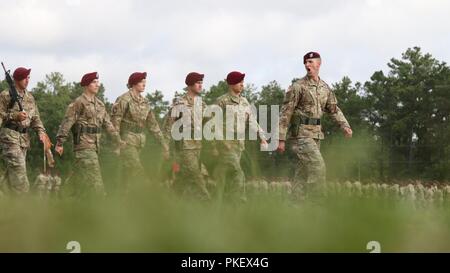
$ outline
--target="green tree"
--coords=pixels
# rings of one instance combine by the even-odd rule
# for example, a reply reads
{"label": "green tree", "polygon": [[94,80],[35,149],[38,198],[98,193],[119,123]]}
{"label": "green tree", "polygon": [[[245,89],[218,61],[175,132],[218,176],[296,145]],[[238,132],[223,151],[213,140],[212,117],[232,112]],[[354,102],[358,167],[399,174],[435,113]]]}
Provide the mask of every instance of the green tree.
{"label": "green tree", "polygon": [[388,65],[390,70],[387,76],[381,71],[375,72],[369,81],[365,83],[364,87],[370,106],[367,117],[374,130],[382,139],[383,146],[387,147],[389,159],[389,175],[407,175],[411,176],[418,174],[436,178],[443,175],[444,171],[436,172],[434,167],[443,165],[442,160],[449,160],[444,148],[449,142],[445,136],[448,131],[448,126],[445,121],[449,118],[448,114],[450,93],[445,91],[449,89],[450,70],[445,62],[440,62],[428,54],[423,54],[418,46],[407,50],[400,59],[392,58]]}
{"label": "green tree", "polygon": [[149,100],[151,108],[154,112],[156,117],[160,121],[167,112],[169,107],[169,102],[164,100],[164,97],[161,91],[157,90],[155,90],[155,91],[146,95],[146,98]]}
{"label": "green tree", "polygon": [[216,85],[212,85],[209,89],[209,90],[203,93],[203,99],[206,104],[210,105],[214,103],[215,103],[216,99],[221,96],[227,93],[228,91],[228,85],[225,81],[221,80],[223,81],[219,81]]}

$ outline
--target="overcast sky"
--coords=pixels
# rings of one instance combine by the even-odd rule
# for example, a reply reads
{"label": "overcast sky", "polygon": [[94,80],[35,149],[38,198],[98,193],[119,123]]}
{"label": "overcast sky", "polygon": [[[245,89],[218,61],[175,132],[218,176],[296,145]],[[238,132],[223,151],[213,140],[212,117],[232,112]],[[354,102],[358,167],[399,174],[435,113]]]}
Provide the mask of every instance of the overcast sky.
{"label": "overcast sky", "polygon": [[205,73],[204,83],[206,88],[224,78],[229,71],[238,70],[247,73],[246,81],[259,87],[275,79],[285,88],[293,78],[304,75],[302,56],[309,51],[319,51],[323,59],[321,77],[330,84],[348,75],[352,80],[366,81],[375,70],[387,70],[386,64],[391,57],[399,57],[408,47],[419,46],[440,60],[448,62],[450,58],[450,1],[444,0],[358,0],[302,1],[298,0],[258,1],[167,0],[163,1],[129,0],[110,1],[100,0],[0,0],[0,58],[10,67],[24,66],[33,68],[31,88],[48,73],[54,71],[62,72],[68,81],[78,81],[85,72],[98,71],[105,86],[108,99],[112,101],[126,89],[125,84],[130,74],[135,71],[148,71],[148,91],[161,90],[167,99],[173,98],[173,91],[183,89],[185,75],[192,70]]}

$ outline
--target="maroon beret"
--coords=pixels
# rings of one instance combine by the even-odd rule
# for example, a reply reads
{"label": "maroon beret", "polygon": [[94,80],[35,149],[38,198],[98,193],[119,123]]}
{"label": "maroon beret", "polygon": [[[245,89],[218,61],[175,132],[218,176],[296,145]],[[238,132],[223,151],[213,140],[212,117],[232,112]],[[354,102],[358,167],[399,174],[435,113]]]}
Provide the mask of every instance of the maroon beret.
{"label": "maroon beret", "polygon": [[237,71],[233,71],[228,74],[226,80],[229,85],[232,85],[237,84],[244,80],[245,74]]}
{"label": "maroon beret", "polygon": [[81,86],[87,86],[94,80],[99,78],[99,76],[97,72],[91,72],[93,73],[88,73],[83,76],[80,83]]}
{"label": "maroon beret", "polygon": [[147,73],[145,72],[136,72],[131,74],[128,80],[128,85],[131,86],[132,86],[138,83],[147,77]]}
{"label": "maroon beret", "polygon": [[19,81],[20,81],[26,78],[30,75],[31,69],[27,69],[23,67],[19,67],[14,71],[13,76],[14,80]]}
{"label": "maroon beret", "polygon": [[203,81],[204,75],[196,72],[190,72],[186,77],[185,81],[186,85],[190,86],[195,84],[196,82]]}
{"label": "maroon beret", "polygon": [[321,58],[320,54],[316,52],[308,52],[308,53],[304,55],[303,60],[305,65],[307,59]]}

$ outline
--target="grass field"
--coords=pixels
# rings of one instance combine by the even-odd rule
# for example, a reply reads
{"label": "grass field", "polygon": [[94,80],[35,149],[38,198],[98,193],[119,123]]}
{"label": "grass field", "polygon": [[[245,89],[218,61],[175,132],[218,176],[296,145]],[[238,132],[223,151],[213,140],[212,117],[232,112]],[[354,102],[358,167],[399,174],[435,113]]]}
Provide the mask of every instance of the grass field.
{"label": "grass field", "polygon": [[306,201],[301,202],[289,200],[284,196],[273,194],[260,194],[250,197],[246,203],[233,203],[201,202],[179,198],[158,187],[147,187],[131,192],[126,198],[112,197],[101,201],[47,200],[1,198],[0,203],[0,252],[68,252],[65,245],[70,241],[79,241],[82,252],[370,252],[366,248],[368,241],[379,241],[382,252],[450,252],[450,206],[429,206],[418,209],[409,203],[382,199],[347,198],[335,196],[319,203]]}

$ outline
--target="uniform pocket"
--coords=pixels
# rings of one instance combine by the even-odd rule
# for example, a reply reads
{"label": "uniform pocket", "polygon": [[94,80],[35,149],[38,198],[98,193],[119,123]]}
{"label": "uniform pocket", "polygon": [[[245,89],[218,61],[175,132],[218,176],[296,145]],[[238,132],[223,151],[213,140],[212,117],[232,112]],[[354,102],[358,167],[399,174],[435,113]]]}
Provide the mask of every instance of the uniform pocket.
{"label": "uniform pocket", "polygon": [[301,153],[305,154],[309,154],[317,150],[317,145],[313,138],[301,138],[299,139],[298,140],[298,152]]}
{"label": "uniform pocket", "polygon": [[0,141],[3,143],[12,143],[19,144],[20,142],[20,133],[10,129],[6,128],[1,128],[0,135]]}

